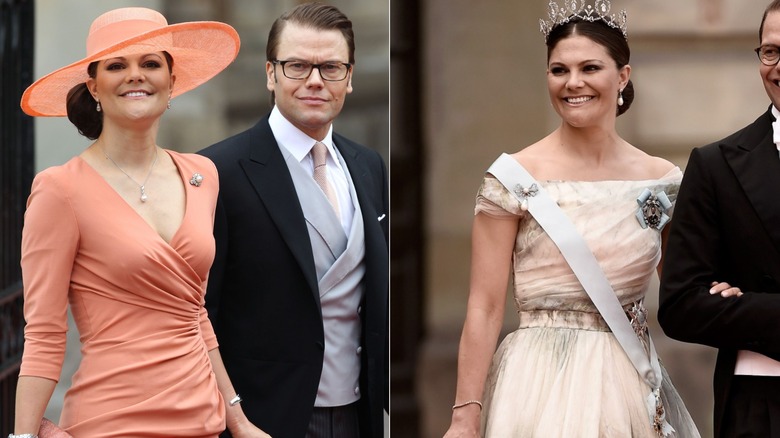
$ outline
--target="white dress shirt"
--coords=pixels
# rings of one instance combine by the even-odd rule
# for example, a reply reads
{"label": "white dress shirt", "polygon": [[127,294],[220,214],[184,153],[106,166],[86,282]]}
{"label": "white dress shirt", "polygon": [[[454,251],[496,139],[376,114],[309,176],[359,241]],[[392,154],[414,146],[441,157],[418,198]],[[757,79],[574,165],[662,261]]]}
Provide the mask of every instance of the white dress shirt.
{"label": "white dress shirt", "polygon": [[335,191],[338,198],[342,227],[346,235],[350,234],[354,210],[354,206],[349,191],[349,186],[342,162],[338,159],[332,138],[332,124],[323,139],[313,139],[289,122],[281,113],[275,105],[269,117],[269,124],[278,144],[283,147],[298,160],[302,167],[312,175],[314,170],[313,161],[310,152],[315,143],[319,141],[326,145],[328,151],[328,155],[326,163],[327,175],[328,180]]}

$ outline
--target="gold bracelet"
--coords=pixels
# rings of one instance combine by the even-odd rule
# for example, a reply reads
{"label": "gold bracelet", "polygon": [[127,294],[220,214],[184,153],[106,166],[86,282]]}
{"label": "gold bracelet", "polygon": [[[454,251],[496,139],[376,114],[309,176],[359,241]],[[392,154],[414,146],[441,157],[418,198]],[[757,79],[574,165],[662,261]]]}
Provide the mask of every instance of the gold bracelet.
{"label": "gold bracelet", "polygon": [[476,400],[469,400],[462,403],[453,405],[452,410],[466,406],[470,404],[476,404],[479,406],[480,410],[481,411],[483,407],[482,403],[480,401]]}

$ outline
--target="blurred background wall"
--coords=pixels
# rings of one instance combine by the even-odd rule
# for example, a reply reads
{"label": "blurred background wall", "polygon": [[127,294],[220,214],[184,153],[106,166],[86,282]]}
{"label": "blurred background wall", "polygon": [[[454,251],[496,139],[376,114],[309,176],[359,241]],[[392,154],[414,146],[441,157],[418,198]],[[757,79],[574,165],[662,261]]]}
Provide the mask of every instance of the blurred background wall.
{"label": "blurred background wall", "polygon": [[[420,2],[392,0],[392,85],[393,225],[411,236],[414,221],[422,232],[410,246],[393,237],[393,377],[393,431],[405,429],[403,436],[440,437],[448,427],[455,390],[457,347],[465,313],[469,277],[470,233],[475,195],[485,170],[501,152],[514,152],[546,135],[560,123],[551,107],[546,86],[546,49],[537,20],[546,16],[547,0],[491,2],[460,0],[427,0]],[[626,8],[636,98],[630,110],[618,119],[618,131],[626,140],[649,153],[664,157],[684,168],[691,149],[719,139],[749,123],[766,110],[769,103],[758,73],[759,62],[752,49],[758,46],[758,26],[767,1],[715,0],[612,0],[612,12]],[[715,357],[714,349],[668,340],[653,319],[651,328],[659,353],[704,437],[712,436],[712,397],[711,380]],[[517,326],[513,306],[508,300],[504,334]],[[657,307],[657,282],[646,300],[654,318]],[[408,132],[420,133],[412,148],[396,139],[407,140]],[[403,118],[403,111],[420,112],[416,121]],[[396,409],[410,422],[397,426]],[[416,188],[406,182],[419,172]],[[420,90],[405,94],[403,87],[407,84]],[[420,193],[420,201],[407,193],[410,189]],[[402,281],[402,272],[417,277]],[[419,255],[419,266],[408,263]]]}
{"label": "blurred background wall", "polygon": [[[171,24],[186,21],[213,20],[226,22],[236,28],[241,38],[241,49],[235,62],[208,83],[173,100],[172,107],[163,117],[157,143],[163,147],[185,152],[195,152],[213,143],[250,127],[270,110],[269,93],[266,88],[265,51],[267,36],[273,21],[285,11],[304,1],[282,0],[37,0],[35,4],[36,13],[35,78],[83,58],[86,52],[85,43],[90,23],[102,13],[118,7],[137,6],[149,7],[160,11]],[[353,21],[356,43],[356,64],[352,82],[354,90],[333,127],[336,131],[380,152],[387,161],[389,154],[389,0],[334,0],[323,2],[337,6]],[[36,118],[35,122],[36,148],[36,171],[58,165],[79,154],[91,142],[79,134],[66,118]],[[70,378],[78,363],[78,334],[71,320],[65,369],[46,413],[48,418],[59,419],[62,398],[70,383]]]}

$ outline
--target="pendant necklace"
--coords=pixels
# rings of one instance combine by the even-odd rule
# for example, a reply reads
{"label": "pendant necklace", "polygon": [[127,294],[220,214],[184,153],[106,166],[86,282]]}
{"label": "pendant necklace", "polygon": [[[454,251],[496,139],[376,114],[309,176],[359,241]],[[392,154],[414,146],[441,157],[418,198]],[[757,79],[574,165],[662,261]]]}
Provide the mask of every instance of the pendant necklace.
{"label": "pendant necklace", "polygon": [[144,203],[147,201],[148,197],[145,191],[145,185],[149,178],[152,172],[157,160],[158,156],[157,148],[155,145],[155,156],[148,173],[142,184],[140,184],[126,172],[107,154],[105,150],[101,146],[101,150],[108,160],[109,160],[124,174],[135,184],[139,187],[140,191],[140,201]]}

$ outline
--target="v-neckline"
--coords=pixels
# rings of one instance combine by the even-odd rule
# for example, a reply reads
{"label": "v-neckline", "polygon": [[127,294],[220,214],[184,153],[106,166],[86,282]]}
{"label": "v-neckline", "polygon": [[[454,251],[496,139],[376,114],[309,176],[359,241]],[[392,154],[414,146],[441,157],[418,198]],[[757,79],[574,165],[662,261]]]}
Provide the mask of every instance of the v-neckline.
{"label": "v-neckline", "polygon": [[173,249],[175,248],[174,244],[186,221],[189,209],[189,199],[187,183],[184,179],[181,166],[174,154],[162,148],[163,153],[166,153],[172,160],[176,168],[183,187],[184,197],[184,212],[180,223],[171,237],[169,242],[131,205],[113,187],[92,165],[79,155],[77,157],[103,184],[127,209],[131,210],[134,216],[144,223],[148,230],[159,238],[160,240]]}

